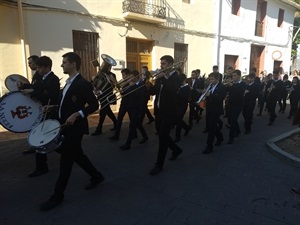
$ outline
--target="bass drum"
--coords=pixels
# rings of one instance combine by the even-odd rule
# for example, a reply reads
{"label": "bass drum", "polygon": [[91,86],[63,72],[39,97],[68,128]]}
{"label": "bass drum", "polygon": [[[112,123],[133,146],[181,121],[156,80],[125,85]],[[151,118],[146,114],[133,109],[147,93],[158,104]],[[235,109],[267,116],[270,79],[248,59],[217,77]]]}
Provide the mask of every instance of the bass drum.
{"label": "bass drum", "polygon": [[39,124],[43,116],[42,108],[43,108],[41,103],[35,101],[28,96],[23,94],[20,90],[15,92],[11,92],[3,96],[0,100],[0,122],[3,127],[8,130],[12,132],[18,133],[22,133],[30,131],[31,129]]}
{"label": "bass drum", "polygon": [[19,91],[20,90],[17,84],[19,82],[27,84],[31,83],[26,79],[26,78],[21,75],[17,74],[12,74],[8,76],[7,76],[5,80],[5,85],[7,89],[11,92],[15,91]]}

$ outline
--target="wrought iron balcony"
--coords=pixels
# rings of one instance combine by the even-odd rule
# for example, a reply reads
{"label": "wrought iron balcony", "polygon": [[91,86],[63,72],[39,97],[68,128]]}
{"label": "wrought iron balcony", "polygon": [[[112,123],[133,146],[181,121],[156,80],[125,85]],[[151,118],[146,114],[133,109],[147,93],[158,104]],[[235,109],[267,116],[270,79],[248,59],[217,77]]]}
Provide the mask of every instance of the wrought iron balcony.
{"label": "wrought iron balcony", "polygon": [[123,17],[127,19],[141,20],[154,23],[161,23],[166,22],[166,0],[124,0],[123,3]]}

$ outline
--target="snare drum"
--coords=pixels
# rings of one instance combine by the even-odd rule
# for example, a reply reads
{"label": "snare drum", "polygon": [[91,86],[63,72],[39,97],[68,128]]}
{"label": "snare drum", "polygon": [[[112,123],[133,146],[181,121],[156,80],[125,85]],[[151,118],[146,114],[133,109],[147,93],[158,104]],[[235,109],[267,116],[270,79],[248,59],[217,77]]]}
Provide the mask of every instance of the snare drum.
{"label": "snare drum", "polygon": [[41,120],[43,115],[42,108],[42,104],[33,100],[28,96],[19,91],[15,92],[11,92],[3,96],[0,100],[0,122],[3,127],[8,130],[17,133],[27,132],[37,125],[38,125]]}
{"label": "snare drum", "polygon": [[18,91],[20,90],[17,84],[19,82],[28,84],[30,83],[26,78],[21,75],[17,74],[12,74],[8,76],[7,76],[4,83],[5,83],[5,85],[8,90],[12,92],[14,91]]}
{"label": "snare drum", "polygon": [[64,138],[61,134],[61,129],[60,123],[56,120],[49,119],[42,122],[30,131],[27,140],[30,146],[32,146],[38,153],[42,153],[45,154],[55,150],[60,147],[62,143]]}

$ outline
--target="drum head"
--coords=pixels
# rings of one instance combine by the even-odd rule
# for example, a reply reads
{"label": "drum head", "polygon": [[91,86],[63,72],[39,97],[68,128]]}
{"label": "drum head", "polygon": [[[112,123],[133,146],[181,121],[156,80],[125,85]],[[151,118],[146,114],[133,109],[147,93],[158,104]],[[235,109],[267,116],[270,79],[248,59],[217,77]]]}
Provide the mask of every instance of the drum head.
{"label": "drum head", "polygon": [[19,89],[17,85],[17,82],[28,83],[28,84],[30,83],[24,76],[17,74],[12,74],[7,77],[6,77],[5,81],[5,85],[8,90],[12,92],[15,91],[19,91]]}
{"label": "drum head", "polygon": [[50,119],[49,119],[42,122],[30,131],[30,133],[28,137],[28,143],[33,147],[41,147],[48,144],[49,143],[57,137],[60,133],[60,124],[58,121]]}
{"label": "drum head", "polygon": [[24,95],[22,92],[19,91],[15,92],[11,92],[3,96],[0,101],[0,122],[3,127],[8,130],[13,132],[20,133],[27,132],[37,125],[38,125],[41,120],[43,115],[42,110],[42,106],[40,102],[36,102],[28,96]]}

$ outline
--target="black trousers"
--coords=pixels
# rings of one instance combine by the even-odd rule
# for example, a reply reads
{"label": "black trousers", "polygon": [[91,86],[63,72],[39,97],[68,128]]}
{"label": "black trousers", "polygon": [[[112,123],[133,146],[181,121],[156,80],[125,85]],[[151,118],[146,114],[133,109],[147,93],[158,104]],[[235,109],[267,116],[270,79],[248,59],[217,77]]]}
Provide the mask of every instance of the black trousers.
{"label": "black trousers", "polygon": [[36,160],[36,170],[44,170],[48,169],[47,160],[47,154],[37,153],[35,154]]}
{"label": "black trousers", "polygon": [[213,144],[215,137],[216,137],[218,141],[219,139],[221,142],[224,138],[219,126],[218,123],[220,119],[219,117],[220,117],[219,115],[215,115],[212,113],[207,113],[207,123],[208,121],[207,127],[208,131],[207,142],[207,147],[211,149],[213,149]]}
{"label": "black trousers", "polygon": [[83,152],[81,145],[81,140],[82,142],[83,135],[79,135],[81,136],[66,137],[61,146],[57,151],[61,154],[60,163],[60,171],[58,179],[55,186],[54,197],[62,199],[64,196],[64,192],[68,183],[70,177],[74,162],[80,166],[84,171],[90,175],[91,179],[102,179],[103,175],[95,168],[88,158]]}
{"label": "black trousers", "polygon": [[242,106],[238,106],[240,105],[236,106],[229,106],[229,116],[230,124],[229,139],[234,139],[235,134],[239,134],[241,132],[240,129],[238,122],[238,119],[240,114],[242,110]]}
{"label": "black trousers", "polygon": [[253,121],[253,112],[256,104],[256,100],[252,100],[245,102],[245,103],[243,107],[242,115],[243,115],[245,121],[244,122],[244,127],[246,131],[250,131],[251,130],[251,126]]}
{"label": "black trousers", "polygon": [[148,137],[145,130],[142,125],[142,121],[140,112],[138,110],[134,109],[129,109],[128,111],[130,123],[129,126],[129,131],[127,139],[126,144],[130,145],[133,139],[135,138],[137,133],[137,129],[140,131],[143,137],[144,138],[148,138]]}
{"label": "black trousers", "polygon": [[121,105],[120,105],[118,114],[117,119],[117,123],[115,129],[115,136],[119,138],[121,128],[123,120],[123,119],[125,115],[128,111],[127,107],[126,106],[126,105],[121,103]]}
{"label": "black trousers", "polygon": [[[107,106],[106,102],[102,103],[101,102],[101,110],[100,108],[99,115],[99,121],[97,126],[96,131],[102,131],[102,127],[106,117],[107,116],[111,119],[114,125],[114,128],[117,124],[117,120],[114,114],[111,109],[109,103]],[[106,106],[104,107],[102,107],[102,106]]]}
{"label": "black trousers", "polygon": [[187,107],[181,110],[179,110],[178,116],[176,124],[175,138],[178,139],[180,139],[182,129],[187,130],[191,129],[189,128],[191,127],[187,125],[183,119],[185,115],[187,108]]}
{"label": "black trousers", "polygon": [[275,112],[276,105],[278,100],[274,98],[269,98],[268,103],[268,108],[270,115],[269,123],[270,122],[274,122],[277,116]]}
{"label": "black trousers", "polygon": [[176,121],[176,115],[165,116],[161,117],[160,113],[158,111],[155,115],[155,120],[157,124],[157,127],[159,139],[159,146],[156,164],[158,167],[163,168],[164,163],[166,155],[168,148],[169,148],[173,151],[180,151],[180,149],[175,143],[173,139],[171,138],[170,133],[172,127]]}

